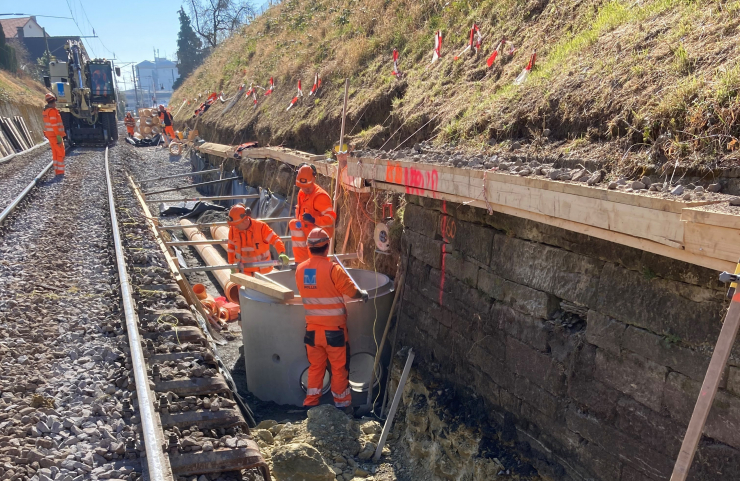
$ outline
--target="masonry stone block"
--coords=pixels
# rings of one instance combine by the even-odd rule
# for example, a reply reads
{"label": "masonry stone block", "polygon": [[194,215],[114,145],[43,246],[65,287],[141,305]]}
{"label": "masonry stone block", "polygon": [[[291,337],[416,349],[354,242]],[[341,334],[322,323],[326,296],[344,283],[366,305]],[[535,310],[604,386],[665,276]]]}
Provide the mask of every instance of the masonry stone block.
{"label": "masonry stone block", "polygon": [[668,369],[649,360],[632,353],[623,353],[620,357],[606,351],[599,349],[596,354],[595,361],[595,378],[616,389],[632,397],[657,412],[661,410],[664,386]]}
{"label": "masonry stone block", "polygon": [[648,476],[658,479],[668,479],[672,471],[674,460],[649,448],[639,439],[634,438],[592,417],[577,411],[571,407],[566,413],[567,428],[578,433],[589,441],[596,444],[616,457],[623,463]]}
{"label": "masonry stone block", "polygon": [[486,400],[496,406],[500,406],[500,386],[493,381],[486,373],[478,369],[472,369],[474,377],[475,389],[476,393],[482,396]]}
{"label": "masonry stone block", "polygon": [[635,438],[641,440],[652,449],[673,458],[677,457],[685,432],[685,427],[669,417],[660,415],[634,400],[623,396],[617,403],[616,409],[617,415],[615,419],[614,426],[621,431]]}
{"label": "masonry stone block", "polygon": [[558,396],[563,394],[565,390],[565,370],[563,366],[555,361],[549,356],[540,352],[517,340],[512,337],[508,337],[506,347],[506,366],[515,373],[528,379],[552,394]]}
{"label": "masonry stone block", "polygon": [[496,302],[491,308],[490,315],[493,322],[498,322],[498,329],[538,350],[544,352],[548,351],[548,336],[551,326],[541,319],[525,315],[505,305]]}
{"label": "masonry stone block", "polygon": [[577,449],[578,458],[590,472],[593,476],[597,476],[601,479],[610,480],[618,480],[622,470],[623,464],[618,458],[613,455],[613,451],[607,447],[606,448],[592,442],[584,442]]}
{"label": "masonry stone block", "polygon": [[492,272],[511,281],[553,294],[560,298],[585,306],[595,306],[599,284],[599,275],[605,262],[573,253],[564,250],[497,234],[494,239],[491,266]]}
{"label": "masonry stone block", "polygon": [[418,205],[411,203],[406,204],[403,220],[405,228],[432,239],[439,239],[439,223],[440,213],[436,211],[424,208]]}
{"label": "masonry stone block", "polygon": [[455,249],[459,251],[465,256],[473,259],[486,266],[489,265],[491,258],[491,249],[495,232],[490,227],[454,219],[453,217],[443,217],[440,221],[440,227],[445,229],[445,233],[443,233],[443,239],[447,240]]}
{"label": "masonry stone block", "polygon": [[598,311],[628,324],[638,326],[658,334],[678,336],[691,343],[715,343],[721,327],[724,310],[723,301],[721,293],[682,283],[656,278],[650,278],[641,273],[618,267],[613,264],[606,264],[602,273],[597,306]]}
{"label": "masonry stone block", "polygon": [[[481,322],[483,317],[487,316],[491,307],[491,303],[490,299],[478,290],[459,280],[453,277],[445,276],[443,282],[441,278],[439,282],[443,287],[443,296],[442,305],[456,312],[459,316],[468,318],[472,322]],[[430,274],[430,280],[432,285],[436,284],[435,280],[440,273],[433,270]]]}
{"label": "masonry stone block", "polygon": [[590,343],[615,354],[619,354],[622,341],[622,337],[627,327],[624,323],[617,321],[594,310],[589,310],[587,316],[586,341]]}
{"label": "masonry stone block", "polygon": [[445,270],[446,274],[450,275],[464,282],[473,288],[477,287],[479,267],[476,265],[463,259],[457,250],[456,252],[443,254]]}
{"label": "masonry stone block", "polygon": [[734,366],[730,366],[728,370],[727,389],[729,391],[736,396],[740,396],[740,368]]}
{"label": "masonry stone block", "polygon": [[481,269],[478,275],[478,288],[489,296],[505,304],[509,305],[514,309],[527,315],[547,319],[555,312],[559,309],[559,302],[558,298],[551,294],[541,291],[513,282],[507,280],[489,271]]}
{"label": "masonry stone block", "polygon": [[556,417],[559,406],[558,399],[523,376],[515,376],[514,395],[549,417]]}
{"label": "masonry stone block", "polygon": [[442,241],[438,241],[409,230],[404,232],[411,247],[411,255],[433,268],[440,269],[441,267]]}
{"label": "masonry stone block", "polygon": [[[727,444],[736,448],[740,448],[740,399],[721,388],[717,393],[706,423],[704,431],[705,435]],[[681,425],[688,425],[692,413],[701,388],[701,383],[693,380],[677,372],[671,372],[668,376],[664,398],[665,406],[672,418],[676,419]]]}
{"label": "masonry stone block", "polygon": [[740,472],[740,451],[729,446],[709,440],[704,438],[700,444],[689,472],[688,480],[709,480],[724,481],[733,476],[729,473],[736,473]]}
{"label": "masonry stone block", "polygon": [[623,347],[659,364],[669,367],[698,381],[703,381],[710,361],[709,356],[690,349],[681,347],[674,343],[670,343],[667,339],[640,328],[630,326],[625,332],[623,338]]}
{"label": "masonry stone block", "polygon": [[582,367],[578,365],[578,369],[568,378],[568,396],[578,404],[581,410],[586,411],[599,418],[605,421],[611,421],[616,414],[616,408],[618,400],[624,395],[621,392],[585,374]]}

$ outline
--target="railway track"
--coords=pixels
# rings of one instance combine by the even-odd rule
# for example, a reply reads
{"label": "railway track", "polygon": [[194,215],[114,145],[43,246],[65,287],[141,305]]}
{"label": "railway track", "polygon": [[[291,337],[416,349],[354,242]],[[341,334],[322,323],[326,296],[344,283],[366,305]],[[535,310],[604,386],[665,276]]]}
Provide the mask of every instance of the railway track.
{"label": "railway track", "polygon": [[114,149],[79,149],[62,182],[41,183],[31,202],[20,203],[0,229],[0,359],[4,368],[0,380],[0,478],[76,481],[90,479],[137,479],[194,481],[205,474],[210,481],[269,479],[269,471],[249,430],[252,415],[233,393],[228,371],[224,370],[194,311],[190,310],[143,215],[143,208],[127,180],[121,151]]}

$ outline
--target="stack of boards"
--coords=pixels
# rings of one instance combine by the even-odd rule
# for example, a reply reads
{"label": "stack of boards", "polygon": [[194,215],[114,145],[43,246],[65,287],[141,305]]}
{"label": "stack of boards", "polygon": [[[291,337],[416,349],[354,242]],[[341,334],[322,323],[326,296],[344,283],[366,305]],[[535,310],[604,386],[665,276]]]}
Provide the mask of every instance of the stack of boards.
{"label": "stack of boards", "polygon": [[143,108],[138,110],[139,119],[138,128],[136,131],[141,136],[138,138],[151,138],[155,135],[162,133],[161,122],[158,116],[158,109]]}
{"label": "stack of boards", "polygon": [[12,117],[0,117],[0,157],[4,157],[27,150],[35,145],[33,140],[23,118],[19,116]]}

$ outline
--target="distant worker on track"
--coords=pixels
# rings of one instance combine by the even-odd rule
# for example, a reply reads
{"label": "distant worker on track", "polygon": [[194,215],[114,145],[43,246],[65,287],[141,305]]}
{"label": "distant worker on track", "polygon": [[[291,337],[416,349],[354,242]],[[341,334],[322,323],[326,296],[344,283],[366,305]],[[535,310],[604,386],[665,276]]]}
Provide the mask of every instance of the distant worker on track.
{"label": "distant worker on track", "polygon": [[56,175],[63,176],[65,172],[65,148],[63,140],[66,135],[60,112],[56,107],[56,97],[50,93],[46,93],[45,98],[47,104],[43,112],[44,128],[44,135],[49,141],[51,148],[54,167]]}
{"label": "distant worker on track", "polygon": [[306,240],[309,233],[316,227],[323,229],[331,239],[334,234],[334,225],[337,217],[334,211],[331,198],[324,189],[316,185],[316,170],[313,165],[303,164],[299,167],[296,179],[296,186],[300,188],[297,199],[296,212],[296,218],[289,223],[293,253],[297,265],[309,258]]}
{"label": "distant worker on track", "polygon": [[370,295],[364,290],[359,289],[340,265],[327,257],[330,239],[326,230],[315,228],[308,234],[307,241],[310,258],[298,266],[296,273],[296,282],[305,309],[306,329],[304,341],[309,362],[307,388],[304,406],[318,406],[322,391],[327,359],[331,368],[331,390],[336,408],[349,408],[351,404],[351,393],[349,385],[349,367],[350,351],[347,327],[347,313],[343,295],[355,299],[362,299],[366,303]]}
{"label": "distant worker on track", "polygon": [[289,264],[289,258],[285,253],[285,247],[279,236],[264,222],[251,218],[251,209],[241,204],[236,204],[229,210],[229,233],[227,253],[229,264],[239,264],[238,272],[251,275],[257,272],[264,274],[272,271],[272,266],[256,267],[244,266],[247,264],[271,260],[270,251],[270,245],[274,246],[279,255],[279,259],[285,267]]}
{"label": "distant worker on track", "polygon": [[134,131],[136,122],[131,112],[127,112],[124,119],[124,125],[126,126],[129,137],[133,137],[134,135]]}
{"label": "distant worker on track", "polygon": [[162,122],[163,126],[163,130],[167,138],[167,145],[175,138],[175,134],[173,128],[173,116],[169,111],[165,109],[164,105],[160,104],[159,107],[159,117]]}

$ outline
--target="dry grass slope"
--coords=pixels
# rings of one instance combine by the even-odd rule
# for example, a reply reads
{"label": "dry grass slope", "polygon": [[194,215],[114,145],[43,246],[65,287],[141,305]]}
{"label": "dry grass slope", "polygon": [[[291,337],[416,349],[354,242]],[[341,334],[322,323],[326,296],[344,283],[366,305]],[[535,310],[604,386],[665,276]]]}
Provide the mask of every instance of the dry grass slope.
{"label": "dry grass slope", "polygon": [[[215,141],[234,142],[256,139],[273,145],[282,143],[314,151],[327,150],[338,137],[343,78],[351,77],[348,128],[356,144],[393,147],[413,134],[407,143],[429,138],[478,150],[507,151],[515,140],[529,152],[546,152],[593,160],[620,170],[641,164],[666,165],[678,160],[688,166],[718,167],[733,164],[740,155],[740,55],[740,0],[643,0],[639,1],[549,0],[288,0],[275,6],[222,44],[173,96],[174,107],[208,89],[232,95],[242,82],[265,86],[272,75],[278,88],[271,97],[262,96],[256,109],[244,98],[222,117],[223,104],[217,104],[199,120],[199,128]],[[470,25],[475,21],[481,26],[485,42],[480,54],[453,61],[453,57],[465,46]],[[307,95],[317,70],[325,83],[318,98],[307,96],[290,112],[284,112],[301,78]],[[487,69],[484,61],[504,34],[516,51]],[[512,83],[536,47],[538,64],[523,86]],[[430,66],[434,30],[441,29],[444,37],[442,61]],[[399,49],[402,80],[391,75],[393,47]],[[195,105],[180,112],[177,121],[189,118]]]}

